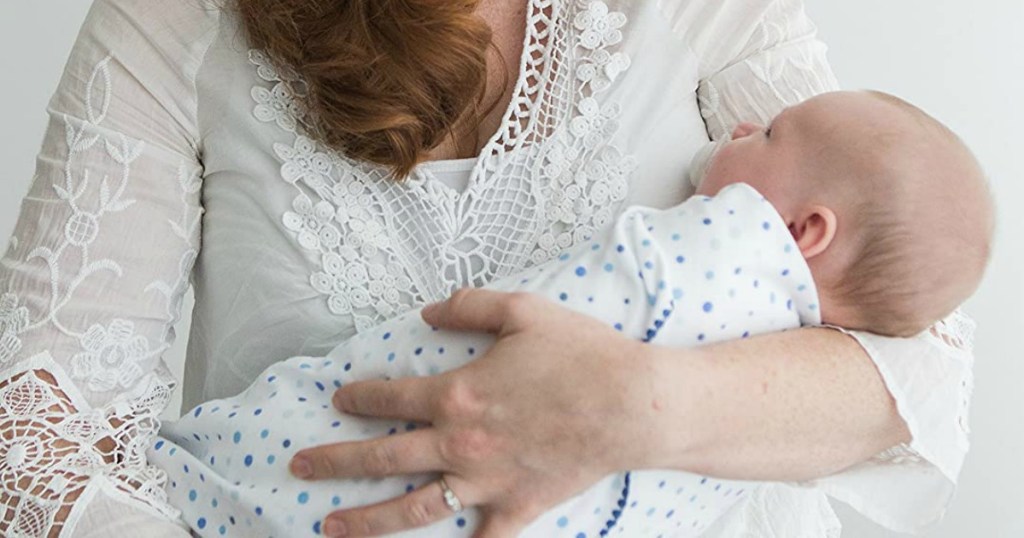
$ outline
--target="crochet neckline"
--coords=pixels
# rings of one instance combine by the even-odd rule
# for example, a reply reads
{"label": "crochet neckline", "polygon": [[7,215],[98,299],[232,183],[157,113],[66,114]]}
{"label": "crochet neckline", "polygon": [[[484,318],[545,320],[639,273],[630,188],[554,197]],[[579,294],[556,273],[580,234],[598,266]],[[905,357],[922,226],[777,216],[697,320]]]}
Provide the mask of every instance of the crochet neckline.
{"label": "crochet neckline", "polygon": [[[467,191],[478,181],[482,163],[488,156],[500,153],[496,146],[503,136],[510,128],[510,124],[519,122],[516,112],[517,107],[525,107],[532,110],[542,97],[543,91],[529,91],[530,85],[527,79],[534,70],[528,69],[528,60],[532,54],[539,53],[541,58],[549,58],[547,49],[551,44],[550,34],[537,36],[534,44],[535,33],[531,31],[532,16],[535,11],[546,9],[543,5],[538,4],[539,0],[528,0],[527,7],[522,23],[524,27],[523,34],[523,46],[519,58],[519,64],[513,93],[505,108],[501,123],[475,156],[463,158],[439,159],[422,162],[418,166],[426,167],[432,171],[451,171],[472,169],[467,186]],[[548,7],[551,11],[550,25],[557,24],[558,10],[553,7]],[[503,149],[508,149],[509,144],[505,143]],[[526,134],[525,129],[520,135]]]}
{"label": "crochet neckline", "polygon": [[[276,65],[261,51],[250,49],[249,56],[259,78],[272,86],[257,85],[252,92],[256,120],[273,123],[296,136],[292,143],[273,143],[273,150],[281,162],[281,178],[296,191],[291,211],[285,211],[281,222],[320,263],[312,268],[311,286],[326,296],[330,312],[353,319],[357,333],[416,305],[445,298],[460,287],[481,285],[552,257],[571,246],[587,240],[597,228],[609,223],[628,192],[628,179],[637,162],[612,143],[619,128],[620,103],[602,96],[630,65],[629,54],[618,50],[628,18],[601,0],[562,2],[529,0],[519,77],[503,123],[476,157],[421,162],[403,182],[393,181],[385,167],[354,159],[303,134],[317,123],[300,102],[309,94],[307,84],[289,67]],[[458,181],[446,181],[437,175],[459,175]]]}
{"label": "crochet neckline", "polygon": [[[463,193],[471,192],[494,174],[483,172],[495,172],[497,157],[520,146],[522,141],[530,134],[533,124],[529,119],[529,112],[535,110],[543,98],[547,84],[544,76],[531,82],[532,78],[546,73],[550,59],[548,48],[552,44],[551,32],[538,32],[535,26],[535,17],[546,10],[550,12],[547,22],[547,29],[557,25],[560,11],[557,3],[547,3],[540,0],[528,0],[527,8],[522,22],[524,26],[522,51],[519,56],[519,66],[513,93],[505,108],[502,121],[476,156],[463,159],[441,159],[421,163],[434,171],[449,170],[453,166],[460,170],[472,163],[470,174]],[[531,66],[531,58],[540,59]]]}

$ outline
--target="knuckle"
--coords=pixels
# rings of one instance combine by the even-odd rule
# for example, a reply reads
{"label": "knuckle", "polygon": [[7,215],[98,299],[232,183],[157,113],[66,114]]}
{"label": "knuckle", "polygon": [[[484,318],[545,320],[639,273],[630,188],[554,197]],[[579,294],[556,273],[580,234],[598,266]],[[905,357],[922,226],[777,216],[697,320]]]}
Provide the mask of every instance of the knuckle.
{"label": "knuckle", "polygon": [[388,401],[387,393],[383,390],[374,390],[367,392],[364,397],[364,408],[370,411],[379,410],[385,408]]}
{"label": "knuckle", "polygon": [[487,433],[478,429],[465,429],[452,432],[442,444],[442,456],[447,462],[463,464],[480,462],[493,452],[494,443]]}
{"label": "knuckle", "polygon": [[373,518],[363,513],[360,517],[354,518],[354,520],[350,521],[351,527],[358,535],[369,536],[375,536],[382,526]]}
{"label": "knuckle", "polygon": [[372,388],[368,387],[364,389],[352,394],[352,407],[356,413],[363,415],[371,415],[379,413],[389,408],[389,391],[387,386],[382,387],[377,386]]}
{"label": "knuckle", "polygon": [[393,449],[385,444],[375,444],[370,447],[365,456],[363,465],[368,474],[373,475],[389,475],[394,473],[397,468],[397,458]]}
{"label": "knuckle", "polygon": [[424,526],[434,521],[435,517],[434,513],[427,504],[414,500],[404,503],[402,509],[404,521],[409,525],[417,527]]}
{"label": "knuckle", "polygon": [[313,470],[314,476],[327,477],[332,477],[337,476],[337,468],[331,456],[325,450],[309,450],[311,451],[300,453],[302,457],[308,460]]}
{"label": "knuckle", "polygon": [[464,286],[456,290],[452,295],[452,300],[463,300],[469,295],[474,292],[474,288],[468,286]]}
{"label": "knuckle", "polygon": [[319,467],[321,475],[330,477],[339,476],[338,469],[333,458],[326,454],[316,453],[313,458],[313,469],[317,469]]}
{"label": "knuckle", "polygon": [[505,307],[508,319],[513,320],[525,320],[529,317],[529,313],[535,308],[536,296],[527,292],[518,291],[509,294],[506,299]]}
{"label": "knuckle", "polygon": [[357,412],[362,408],[358,407],[363,403],[359,397],[364,391],[355,389],[359,385],[346,385],[334,391],[334,396],[331,397],[331,404],[339,411],[353,411]]}
{"label": "knuckle", "polygon": [[446,386],[439,400],[440,412],[444,418],[449,418],[458,417],[467,418],[471,417],[477,413],[481,405],[478,397],[469,383],[462,379],[458,378],[453,378],[450,383]]}
{"label": "knuckle", "polygon": [[338,390],[332,398],[332,402],[337,409],[344,412],[364,413],[370,400],[369,399],[370,394],[359,386],[345,386]]}
{"label": "knuckle", "polygon": [[455,315],[463,311],[464,305],[468,299],[470,294],[474,293],[474,289],[470,287],[463,287],[456,290],[449,298],[447,302],[448,304],[448,312]]}

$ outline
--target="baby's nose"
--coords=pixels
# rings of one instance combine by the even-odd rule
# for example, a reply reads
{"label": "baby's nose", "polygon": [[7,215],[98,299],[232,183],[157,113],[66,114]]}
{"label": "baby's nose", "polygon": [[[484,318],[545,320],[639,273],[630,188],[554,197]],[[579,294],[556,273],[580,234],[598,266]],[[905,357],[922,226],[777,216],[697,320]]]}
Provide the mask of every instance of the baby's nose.
{"label": "baby's nose", "polygon": [[753,133],[764,129],[760,125],[748,122],[738,124],[731,135],[733,140],[746,137]]}

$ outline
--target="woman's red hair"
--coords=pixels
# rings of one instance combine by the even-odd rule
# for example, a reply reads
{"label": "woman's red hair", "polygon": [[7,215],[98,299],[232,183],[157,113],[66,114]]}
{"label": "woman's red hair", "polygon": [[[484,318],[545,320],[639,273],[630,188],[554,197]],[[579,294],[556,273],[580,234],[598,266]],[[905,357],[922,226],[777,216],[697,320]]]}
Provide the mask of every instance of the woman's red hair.
{"label": "woman's red hair", "polygon": [[233,0],[250,45],[266,52],[273,60],[293,68],[309,86],[308,102],[303,103],[314,119],[318,137],[325,144],[353,158],[389,166],[396,178],[402,179],[464,121],[479,121],[479,107],[486,91],[487,53],[493,35],[487,23],[474,13],[480,0]]}

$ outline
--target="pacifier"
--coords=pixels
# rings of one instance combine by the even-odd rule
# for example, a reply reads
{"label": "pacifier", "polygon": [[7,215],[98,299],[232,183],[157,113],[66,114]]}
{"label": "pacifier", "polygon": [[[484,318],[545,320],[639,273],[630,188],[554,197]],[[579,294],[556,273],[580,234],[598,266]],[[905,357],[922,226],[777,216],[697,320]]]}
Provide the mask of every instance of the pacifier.
{"label": "pacifier", "polygon": [[724,138],[717,141],[710,141],[695,153],[693,157],[687,174],[690,182],[695,188],[699,188],[705,177],[712,161],[719,150],[733,140],[728,138]]}

